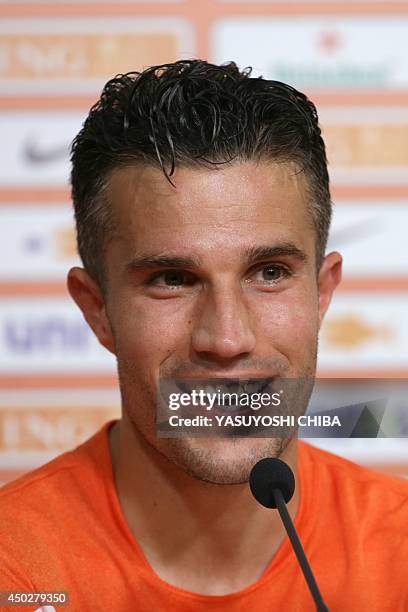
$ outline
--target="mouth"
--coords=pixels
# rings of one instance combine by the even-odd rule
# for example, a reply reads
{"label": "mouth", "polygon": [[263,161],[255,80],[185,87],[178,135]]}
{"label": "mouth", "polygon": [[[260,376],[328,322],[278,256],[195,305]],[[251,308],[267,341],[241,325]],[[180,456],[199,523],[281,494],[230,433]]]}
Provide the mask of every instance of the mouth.
{"label": "mouth", "polygon": [[210,412],[215,415],[236,414],[246,414],[250,411],[255,395],[258,399],[260,394],[273,393],[273,385],[275,377],[261,378],[222,378],[200,379],[188,379],[174,380],[173,385],[180,394],[188,394],[191,398],[195,397],[197,401],[196,405],[188,406],[188,409],[196,414],[204,414]]}

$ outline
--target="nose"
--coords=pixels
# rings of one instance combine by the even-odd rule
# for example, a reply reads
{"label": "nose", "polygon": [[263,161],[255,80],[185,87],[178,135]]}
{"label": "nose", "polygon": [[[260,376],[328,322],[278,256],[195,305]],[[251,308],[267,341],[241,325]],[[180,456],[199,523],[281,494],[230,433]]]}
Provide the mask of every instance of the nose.
{"label": "nose", "polygon": [[204,359],[221,363],[229,362],[252,352],[255,347],[255,335],[251,325],[250,311],[246,302],[244,293],[241,287],[231,288],[210,288],[206,295],[202,297],[200,308],[197,314],[192,334],[192,349]]}

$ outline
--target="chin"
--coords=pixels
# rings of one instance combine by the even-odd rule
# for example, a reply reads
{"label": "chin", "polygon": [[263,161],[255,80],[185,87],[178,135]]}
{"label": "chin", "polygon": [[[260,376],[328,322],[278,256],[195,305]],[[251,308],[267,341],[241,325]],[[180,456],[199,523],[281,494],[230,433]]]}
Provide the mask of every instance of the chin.
{"label": "chin", "polygon": [[160,444],[159,452],[179,468],[195,479],[214,484],[242,484],[248,482],[251,469],[256,462],[265,457],[280,457],[291,439],[271,438],[236,438],[232,439],[224,438],[185,438],[176,440],[167,440],[164,444]]}

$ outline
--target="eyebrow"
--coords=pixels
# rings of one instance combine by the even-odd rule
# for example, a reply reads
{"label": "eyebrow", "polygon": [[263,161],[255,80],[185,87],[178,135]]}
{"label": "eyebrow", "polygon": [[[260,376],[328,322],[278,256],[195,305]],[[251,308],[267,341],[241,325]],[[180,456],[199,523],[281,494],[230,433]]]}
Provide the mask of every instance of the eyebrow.
{"label": "eyebrow", "polygon": [[[200,257],[184,257],[163,253],[155,255],[137,255],[130,260],[124,267],[129,271],[135,271],[145,269],[169,268],[176,269],[196,268],[201,265],[202,261]],[[286,242],[271,246],[266,246],[250,247],[244,250],[244,259],[247,265],[278,257],[290,257],[298,259],[299,261],[306,262],[308,258],[305,252],[297,247],[294,243]]]}
{"label": "eyebrow", "polygon": [[181,269],[198,267],[202,261],[199,258],[183,257],[164,254],[155,255],[137,256],[131,259],[126,265],[126,269],[130,271],[143,269],[166,268],[170,268]]}
{"label": "eyebrow", "polygon": [[244,253],[247,264],[256,263],[268,259],[272,259],[278,257],[291,257],[297,259],[302,262],[307,262],[308,258],[307,254],[293,243],[289,242],[281,243],[274,246],[267,246],[251,247],[245,250]]}

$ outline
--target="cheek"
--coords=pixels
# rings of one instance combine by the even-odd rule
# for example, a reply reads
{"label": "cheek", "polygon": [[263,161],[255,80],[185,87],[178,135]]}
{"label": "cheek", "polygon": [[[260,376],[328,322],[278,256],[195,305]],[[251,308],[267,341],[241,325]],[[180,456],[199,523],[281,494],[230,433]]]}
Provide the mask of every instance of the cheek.
{"label": "cheek", "polygon": [[268,344],[286,355],[297,353],[302,354],[307,353],[311,346],[315,344],[318,330],[318,298],[316,290],[310,290],[287,292],[268,296],[264,299],[258,299],[252,306],[252,312],[259,342],[264,338]]}
{"label": "cheek", "polygon": [[[145,369],[151,364],[154,369],[174,353],[182,354],[189,349],[191,342],[191,335],[194,324],[194,304],[175,299],[161,300],[153,300],[138,296],[124,296],[122,300],[117,299],[112,317],[117,357],[133,363],[137,361],[141,369]],[[256,345],[255,352],[259,354],[269,354],[274,350],[288,356],[302,356],[309,353],[311,347],[315,345],[318,329],[318,297],[316,288],[308,286],[276,294],[259,294],[249,299],[247,303],[252,329],[256,336]]]}
{"label": "cheek", "polygon": [[114,331],[116,348],[118,355],[141,359],[141,367],[148,362],[159,363],[169,355],[178,347],[183,345],[190,332],[190,324],[191,320],[185,307],[181,307],[174,299],[162,300],[153,300],[140,297],[126,297],[116,304],[114,317]]}

